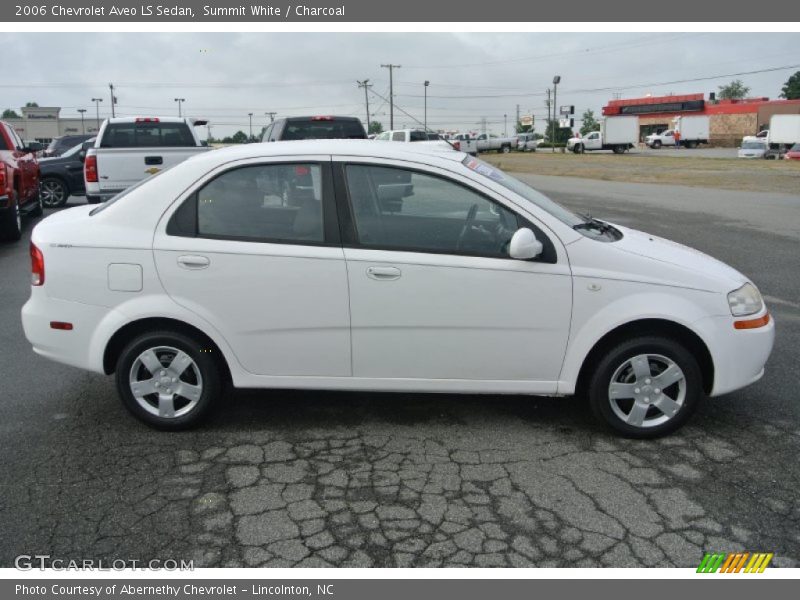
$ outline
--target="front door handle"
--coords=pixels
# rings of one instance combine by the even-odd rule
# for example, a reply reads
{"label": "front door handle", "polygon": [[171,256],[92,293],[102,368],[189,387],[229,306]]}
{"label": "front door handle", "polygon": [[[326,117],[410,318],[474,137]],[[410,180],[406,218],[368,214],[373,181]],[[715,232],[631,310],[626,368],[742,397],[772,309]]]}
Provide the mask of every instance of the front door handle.
{"label": "front door handle", "polygon": [[190,255],[182,255],[176,260],[181,267],[189,269],[202,269],[206,268],[210,265],[210,261],[206,256]]}
{"label": "front door handle", "polygon": [[381,267],[371,266],[366,269],[367,276],[375,280],[382,281],[389,281],[399,279],[401,275],[401,269],[394,267]]}

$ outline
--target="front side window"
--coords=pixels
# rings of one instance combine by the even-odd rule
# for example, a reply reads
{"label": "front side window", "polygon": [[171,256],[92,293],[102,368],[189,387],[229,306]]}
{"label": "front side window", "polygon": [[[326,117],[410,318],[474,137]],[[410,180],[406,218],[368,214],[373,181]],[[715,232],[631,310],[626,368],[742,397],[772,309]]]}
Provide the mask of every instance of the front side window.
{"label": "front side window", "polygon": [[322,187],[321,167],[317,164],[276,164],[272,165],[258,165],[236,168],[219,175],[198,191],[194,197],[196,204],[197,234],[202,237],[227,238],[240,240],[320,243],[324,241],[323,226]]}
{"label": "front side window", "polygon": [[405,132],[401,131],[397,131],[392,134],[392,141],[396,141],[403,142],[405,141]]}
{"label": "front side window", "polygon": [[346,169],[347,184],[359,243],[366,247],[440,253],[476,255],[501,258],[508,257],[508,247],[511,237],[518,228],[518,220],[514,213],[466,187],[449,180],[409,170],[387,167],[360,165],[349,165]]}

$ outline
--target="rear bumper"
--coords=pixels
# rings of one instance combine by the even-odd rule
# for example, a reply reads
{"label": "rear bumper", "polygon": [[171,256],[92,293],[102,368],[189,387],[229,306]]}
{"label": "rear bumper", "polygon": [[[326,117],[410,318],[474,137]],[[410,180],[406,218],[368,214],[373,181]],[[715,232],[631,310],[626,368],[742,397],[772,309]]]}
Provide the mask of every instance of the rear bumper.
{"label": "rear bumper", "polygon": [[[50,298],[46,294],[42,287],[33,287],[30,299],[24,305],[21,312],[23,329],[26,337],[37,354],[58,362],[103,374],[102,351],[93,347],[93,336],[102,320],[108,315],[110,308]],[[53,330],[49,324],[53,321],[72,323],[73,330]]]}
{"label": "rear bumper", "polygon": [[736,330],[733,325],[734,318],[726,316],[705,318],[695,324],[698,331],[708,344],[714,365],[714,381],[710,396],[719,396],[747,386],[757,381],[763,376],[765,365],[773,348],[775,333],[775,325],[772,317],[767,325],[756,329]]}

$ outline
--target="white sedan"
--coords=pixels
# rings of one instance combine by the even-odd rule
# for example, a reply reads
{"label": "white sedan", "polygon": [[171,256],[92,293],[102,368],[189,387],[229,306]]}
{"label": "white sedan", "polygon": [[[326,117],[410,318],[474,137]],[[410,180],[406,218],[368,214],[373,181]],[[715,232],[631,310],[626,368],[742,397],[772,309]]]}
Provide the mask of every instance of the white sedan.
{"label": "white sedan", "polygon": [[687,421],[704,396],[725,394],[759,380],[773,345],[774,325],[755,285],[736,270],[702,253],[654,236],[570,212],[521,182],[476,158],[445,148],[351,140],[326,140],[244,145],[198,155],[98,206],[80,206],[51,215],[36,226],[31,243],[32,289],[21,315],[26,336],[39,355],[102,374],[114,374],[122,401],[135,416],[155,427],[178,430],[195,424],[220,402],[225,383],[241,388],[297,388],[420,392],[503,393],[560,396],[587,394],[594,413],[623,436],[654,437],[674,430]]}

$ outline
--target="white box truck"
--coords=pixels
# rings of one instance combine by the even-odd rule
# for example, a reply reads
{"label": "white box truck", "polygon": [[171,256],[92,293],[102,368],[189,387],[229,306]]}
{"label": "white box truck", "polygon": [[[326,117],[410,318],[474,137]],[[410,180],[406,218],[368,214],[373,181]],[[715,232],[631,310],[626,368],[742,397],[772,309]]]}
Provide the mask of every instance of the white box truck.
{"label": "white box truck", "polygon": [[567,148],[576,153],[599,150],[611,150],[619,155],[634,147],[639,138],[639,119],[635,116],[616,116],[603,119],[600,131],[591,132],[584,137],[575,137],[568,139]]}
{"label": "white box truck", "polygon": [[680,145],[687,148],[695,148],[700,144],[708,144],[710,139],[710,120],[709,116],[698,115],[694,116],[683,116],[677,117],[673,120],[674,126],[674,130],[680,134]]}
{"label": "white box truck", "polygon": [[782,158],[786,151],[795,144],[800,143],[800,115],[785,115],[773,115],[770,120],[769,131],[767,135],[767,151],[764,158]]}

